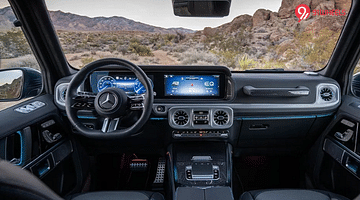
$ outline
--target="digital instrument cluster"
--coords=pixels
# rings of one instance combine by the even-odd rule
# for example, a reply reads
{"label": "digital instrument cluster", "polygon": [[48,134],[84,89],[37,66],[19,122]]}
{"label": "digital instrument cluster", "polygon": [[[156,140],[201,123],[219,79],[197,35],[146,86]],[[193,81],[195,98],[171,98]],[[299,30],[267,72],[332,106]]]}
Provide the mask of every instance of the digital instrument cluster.
{"label": "digital instrument cluster", "polygon": [[[117,74],[116,73],[112,74],[109,72],[98,71],[100,72],[95,72],[90,75],[90,81],[91,89],[93,93],[97,93],[107,88],[113,87],[118,88],[124,90],[128,95],[132,95],[143,94],[147,91],[143,85],[138,79],[135,75],[131,75]],[[149,79],[152,84],[153,87],[153,85],[151,79]]]}
{"label": "digital instrument cluster", "polygon": [[[173,73],[165,72],[158,72],[146,72],[153,88],[154,94],[157,99],[167,99],[171,100],[180,99],[223,99],[226,91],[225,84],[225,75],[221,73],[211,73],[207,72],[201,73],[192,73],[188,72],[184,73],[180,73],[177,71]],[[85,90],[96,94],[107,88],[118,88],[124,90],[128,96],[144,94],[146,90],[144,86],[134,74],[130,72],[117,71],[96,71],[91,73],[84,86]]]}
{"label": "digital instrument cluster", "polygon": [[220,75],[164,75],[165,93],[165,96],[207,96],[212,97],[210,96],[216,97],[220,95]]}

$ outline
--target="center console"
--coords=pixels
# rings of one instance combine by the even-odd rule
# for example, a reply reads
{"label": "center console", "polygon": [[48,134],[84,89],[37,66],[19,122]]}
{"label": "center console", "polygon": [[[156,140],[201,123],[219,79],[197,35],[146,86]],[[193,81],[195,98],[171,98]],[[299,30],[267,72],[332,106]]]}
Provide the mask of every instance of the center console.
{"label": "center console", "polygon": [[229,137],[229,130],[233,123],[233,111],[230,107],[222,106],[205,107],[199,106],[195,108],[191,107],[183,106],[173,107],[168,111],[169,119],[169,125],[176,130],[172,131],[173,139],[190,138],[221,138],[225,139]]}
{"label": "center console", "polygon": [[190,200],[194,199],[213,199],[214,195],[211,194],[220,191],[224,196],[219,199],[232,199],[231,184],[232,163],[231,156],[232,148],[230,144],[223,142],[187,142],[185,143],[175,143],[170,145],[168,153],[169,158],[168,161],[168,176],[173,186],[173,199],[181,200],[184,199]]}

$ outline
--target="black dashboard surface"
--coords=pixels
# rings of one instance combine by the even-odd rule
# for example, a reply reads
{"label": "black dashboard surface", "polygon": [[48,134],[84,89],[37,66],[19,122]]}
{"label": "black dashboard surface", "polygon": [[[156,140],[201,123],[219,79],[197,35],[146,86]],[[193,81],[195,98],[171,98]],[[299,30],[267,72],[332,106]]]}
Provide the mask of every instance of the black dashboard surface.
{"label": "black dashboard surface", "polygon": [[[187,140],[202,140],[194,137],[198,134],[204,140],[203,134],[221,135],[217,139],[222,141],[226,140],[234,146],[236,152],[247,152],[270,153],[267,148],[273,148],[274,152],[298,153],[305,149],[321,131],[337,110],[341,103],[340,90],[339,84],[334,80],[315,73],[289,72],[258,72],[254,73],[244,72],[231,72],[227,67],[215,66],[140,66],[152,81],[155,95],[152,113],[145,128],[147,136],[155,137],[159,135],[164,138],[160,141]],[[210,81],[215,81],[219,76],[219,95],[212,95],[206,96],[202,95],[182,94],[184,96],[168,95],[165,88],[166,84],[165,78],[170,75],[184,78],[197,79],[206,77],[214,80],[203,80],[202,84],[206,91],[207,83],[210,87]],[[116,80],[125,80],[132,83],[128,90],[135,94],[139,94],[135,89],[136,77],[122,68],[105,67],[98,70],[104,75],[97,79],[96,87],[91,85],[89,76],[79,91],[93,92],[91,88],[98,88],[97,84],[101,78],[109,75]],[[60,94],[59,88],[64,91],[73,77],[66,77],[58,81],[55,87],[56,92]],[[97,116],[83,112],[81,117],[89,123],[96,124]],[[255,88],[259,91],[267,91],[265,96],[258,92],[253,95],[244,91],[246,87]],[[208,113],[203,122],[207,125],[195,124],[200,120],[196,118],[200,112]],[[222,111],[228,121],[224,124],[215,123]],[[64,106],[56,95],[55,102],[64,114]],[[177,80],[171,80],[170,88],[178,86]],[[192,80],[188,80],[184,82],[191,88],[191,84],[196,84]],[[183,120],[189,118],[182,124],[177,124],[176,120]],[[191,139],[186,138],[187,134],[193,134]],[[181,114],[185,115],[182,119],[178,118]],[[292,95],[283,95],[284,91]],[[159,132],[159,127],[163,128]]]}
{"label": "black dashboard surface", "polygon": [[[180,105],[195,106],[201,105],[210,107],[220,105],[230,106],[235,112],[245,116],[252,115],[265,115],[269,114],[276,115],[302,114],[306,113],[311,114],[333,113],[341,103],[339,84],[334,80],[317,74],[297,73],[251,73],[231,72],[228,67],[218,66],[140,66],[152,81],[153,83],[155,95],[154,104],[154,115],[164,116],[171,107]],[[215,78],[214,85],[215,86],[216,77],[219,76],[218,93],[209,90],[209,95],[192,95],[191,93],[179,95],[170,95],[174,91],[167,91],[173,89],[178,84],[176,80],[172,81],[167,86],[170,88],[166,89],[166,77],[170,75],[188,78]],[[300,88],[308,88],[308,94],[296,96],[252,96],[245,93],[244,86],[251,86],[255,88],[266,89],[286,89],[290,90]],[[109,73],[114,78],[122,79],[127,78],[131,82],[131,87],[127,89],[137,94],[143,92],[140,84],[136,81],[136,77],[130,74],[129,72],[121,68],[105,67],[98,70],[102,73]],[[91,92],[99,85],[92,85],[89,76],[80,90]],[[66,77],[58,81],[56,87],[62,84],[68,84],[72,77]],[[159,113],[155,108],[160,105],[165,107],[165,112]],[[201,83],[206,93],[206,85],[211,85],[209,80]],[[322,99],[323,93],[331,96],[330,101]],[[194,82],[189,81],[186,86],[188,90]],[[99,83],[101,76],[96,82]],[[326,93],[328,89],[330,92]],[[213,87],[211,89],[217,89]]]}

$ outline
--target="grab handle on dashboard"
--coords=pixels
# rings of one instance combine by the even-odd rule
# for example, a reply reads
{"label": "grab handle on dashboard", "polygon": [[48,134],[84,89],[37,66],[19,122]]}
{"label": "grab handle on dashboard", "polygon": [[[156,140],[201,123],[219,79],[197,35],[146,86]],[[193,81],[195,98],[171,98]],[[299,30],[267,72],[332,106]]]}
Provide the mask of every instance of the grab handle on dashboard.
{"label": "grab handle on dashboard", "polygon": [[252,86],[244,86],[243,88],[243,92],[248,95],[251,96],[273,97],[293,97],[308,96],[310,93],[310,89],[304,86],[300,86],[293,88],[256,88]]}

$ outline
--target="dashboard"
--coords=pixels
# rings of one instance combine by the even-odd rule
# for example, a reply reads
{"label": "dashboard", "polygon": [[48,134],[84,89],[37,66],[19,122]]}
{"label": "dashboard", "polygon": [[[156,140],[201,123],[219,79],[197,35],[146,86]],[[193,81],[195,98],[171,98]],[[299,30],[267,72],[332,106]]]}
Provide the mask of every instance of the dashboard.
{"label": "dashboard", "polygon": [[[217,66],[140,66],[151,81],[154,93],[154,102],[148,126],[145,130],[155,135],[159,132],[159,127],[165,128],[160,133],[167,133],[166,137],[176,140],[213,139],[230,141],[234,144],[245,147],[258,147],[262,144],[271,145],[277,148],[282,141],[287,141],[286,148],[292,147],[295,152],[298,146],[302,146],[309,136],[320,132],[314,128],[322,125],[327,120],[331,118],[341,102],[340,87],[335,80],[313,73],[270,73],[260,72],[244,73],[231,72],[227,67]],[[89,75],[78,89],[79,93],[97,93],[109,87],[115,87],[124,90],[128,96],[145,94],[146,90],[134,74],[123,68],[119,67],[103,67]],[[55,101],[58,107],[64,112],[65,98],[66,89],[73,77],[69,76],[59,80],[55,87]],[[98,115],[88,112],[78,112],[85,124],[97,127]],[[164,122],[168,125],[164,127]]]}

